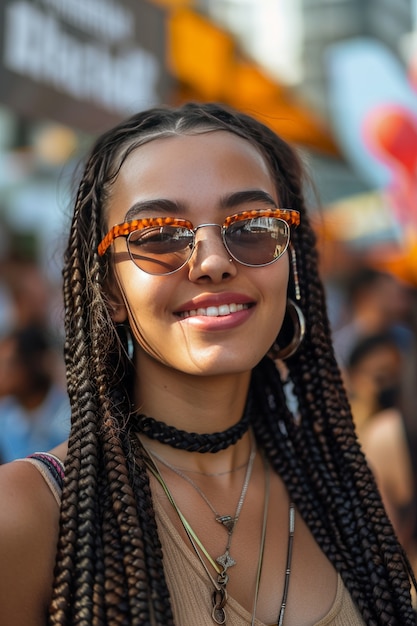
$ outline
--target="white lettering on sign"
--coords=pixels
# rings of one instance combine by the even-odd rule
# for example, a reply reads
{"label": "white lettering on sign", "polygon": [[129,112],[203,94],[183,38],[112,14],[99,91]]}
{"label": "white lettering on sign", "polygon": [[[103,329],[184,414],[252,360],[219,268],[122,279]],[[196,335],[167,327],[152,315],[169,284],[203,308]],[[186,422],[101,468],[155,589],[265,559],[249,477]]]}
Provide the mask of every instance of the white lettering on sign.
{"label": "white lettering on sign", "polygon": [[82,42],[64,32],[59,23],[53,16],[45,13],[24,1],[19,1],[6,8],[4,64],[10,70],[48,85],[79,100],[83,100],[100,105],[114,112],[128,114],[144,105],[150,106],[158,101],[156,87],[159,76],[159,63],[155,56],[142,48],[134,47],[113,53],[101,42]]}
{"label": "white lettering on sign", "polygon": [[94,35],[101,37],[107,41],[122,41],[127,39],[131,39],[134,35],[134,17],[131,11],[109,0],[43,0],[44,4],[57,12],[64,20],[78,28]]}

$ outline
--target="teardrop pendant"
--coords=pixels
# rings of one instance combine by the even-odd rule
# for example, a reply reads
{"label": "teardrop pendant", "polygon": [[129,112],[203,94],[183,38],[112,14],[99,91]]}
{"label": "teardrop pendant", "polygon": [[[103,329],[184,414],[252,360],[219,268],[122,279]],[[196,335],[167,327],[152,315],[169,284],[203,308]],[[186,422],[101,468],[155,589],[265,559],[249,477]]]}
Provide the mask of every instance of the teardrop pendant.
{"label": "teardrop pendant", "polygon": [[228,531],[230,533],[232,533],[236,522],[238,518],[228,515],[224,515],[222,516],[218,516],[215,518],[217,522],[221,523]]}

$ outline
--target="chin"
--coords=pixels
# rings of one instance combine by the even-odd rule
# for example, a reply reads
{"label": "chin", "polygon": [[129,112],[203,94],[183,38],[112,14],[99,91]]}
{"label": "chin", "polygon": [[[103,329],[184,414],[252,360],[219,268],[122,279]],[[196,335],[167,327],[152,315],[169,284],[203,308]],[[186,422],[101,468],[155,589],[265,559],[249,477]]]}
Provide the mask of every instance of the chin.
{"label": "chin", "polygon": [[257,359],[252,355],[246,358],[242,354],[230,359],[230,356],[213,359],[205,359],[196,357],[193,361],[192,367],[186,367],[185,371],[191,375],[204,376],[216,376],[239,375],[251,371],[259,362],[262,358],[263,355]]}

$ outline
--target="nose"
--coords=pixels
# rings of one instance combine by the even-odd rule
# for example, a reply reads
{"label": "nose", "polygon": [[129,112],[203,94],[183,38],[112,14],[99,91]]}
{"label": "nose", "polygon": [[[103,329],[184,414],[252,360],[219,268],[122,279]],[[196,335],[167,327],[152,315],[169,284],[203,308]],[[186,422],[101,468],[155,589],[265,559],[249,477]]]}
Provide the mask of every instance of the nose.
{"label": "nose", "polygon": [[190,280],[203,280],[219,282],[228,278],[236,274],[236,265],[224,245],[221,233],[221,225],[212,223],[199,225],[194,229],[195,237],[195,243],[193,253],[189,262],[189,276]]}

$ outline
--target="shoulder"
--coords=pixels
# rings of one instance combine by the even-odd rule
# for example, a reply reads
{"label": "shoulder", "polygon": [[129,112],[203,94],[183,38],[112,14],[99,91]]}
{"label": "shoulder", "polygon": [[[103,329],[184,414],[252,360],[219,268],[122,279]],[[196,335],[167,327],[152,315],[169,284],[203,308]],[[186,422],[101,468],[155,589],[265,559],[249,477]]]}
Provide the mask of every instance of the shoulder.
{"label": "shoulder", "polygon": [[[44,626],[46,609],[48,605],[52,588],[53,572],[59,524],[59,509],[52,493],[38,470],[30,462],[14,461],[0,467],[0,623],[22,626]],[[56,451],[61,454],[65,449],[60,446]]]}
{"label": "shoulder", "polygon": [[397,505],[408,503],[411,499],[413,491],[413,475],[410,454],[404,428],[402,414],[397,409],[390,409],[382,412],[372,418],[363,433],[362,439],[364,452],[382,491],[390,494],[391,499],[396,501]]}
{"label": "shoulder", "polygon": [[396,409],[388,409],[379,413],[369,420],[366,427],[363,432],[363,439],[364,447],[368,449],[368,452],[379,450],[385,454],[387,451],[400,446],[405,446],[406,442],[402,417],[400,412]]}
{"label": "shoulder", "polygon": [[[19,528],[27,526],[29,530],[33,522],[36,526],[39,519],[45,514],[42,507],[46,505],[47,510],[51,508],[48,504],[50,497],[49,491],[40,474],[33,466],[26,462],[14,461],[0,466],[0,497],[2,504],[0,511],[0,538],[4,537],[3,531],[9,528],[10,532],[18,532]],[[56,512],[58,516],[58,509],[55,504]]]}

